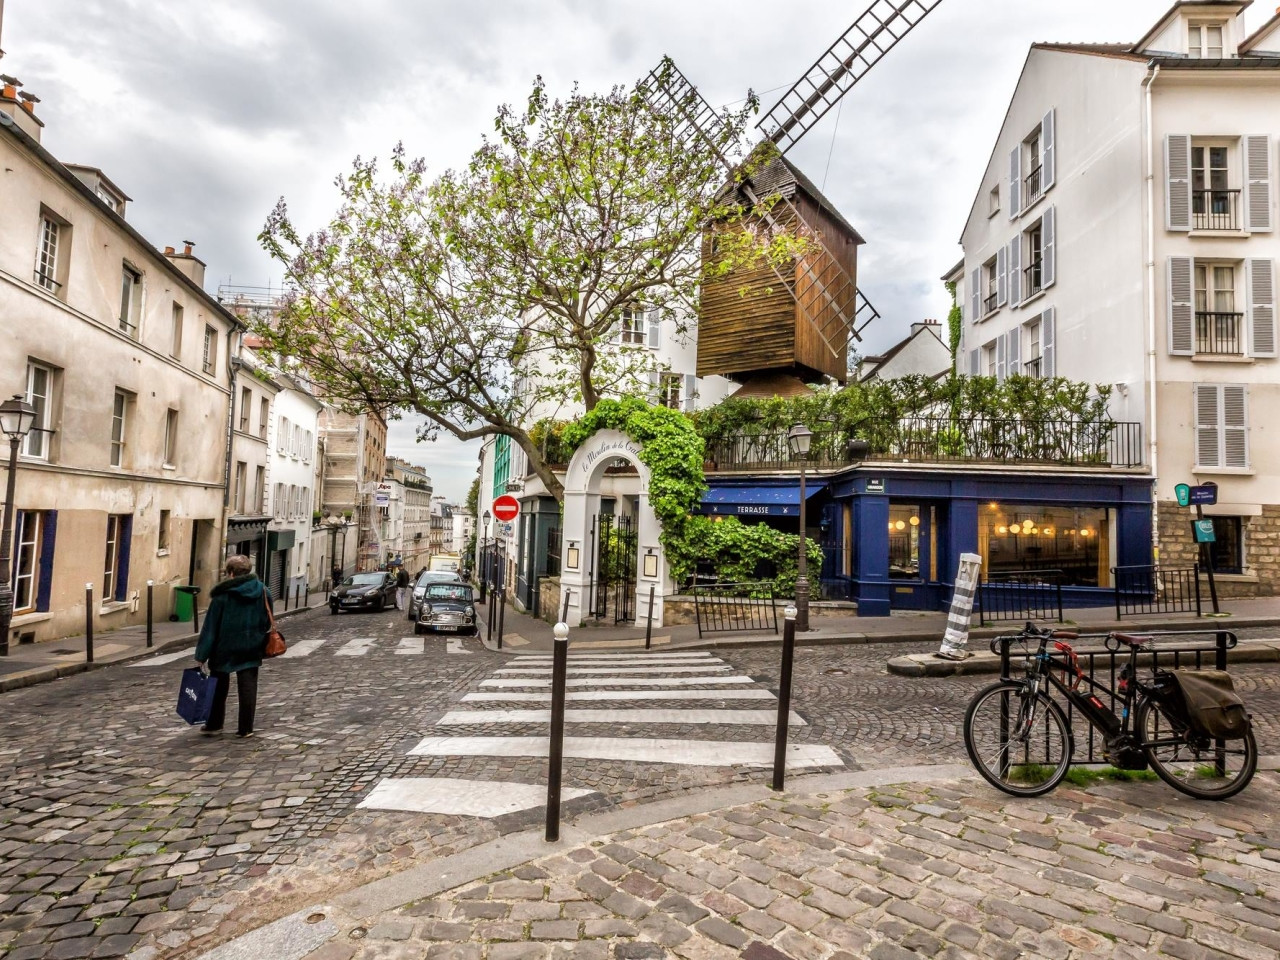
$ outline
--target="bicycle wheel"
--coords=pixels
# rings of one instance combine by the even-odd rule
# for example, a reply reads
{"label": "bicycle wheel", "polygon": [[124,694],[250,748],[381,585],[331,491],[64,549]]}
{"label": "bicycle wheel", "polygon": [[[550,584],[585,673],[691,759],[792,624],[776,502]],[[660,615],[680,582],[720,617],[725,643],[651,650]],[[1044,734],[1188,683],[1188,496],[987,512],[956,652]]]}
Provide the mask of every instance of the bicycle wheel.
{"label": "bicycle wheel", "polygon": [[971,760],[978,772],[994,787],[1011,795],[1029,797],[1041,795],[1053,789],[1067,773],[1073,749],[1070,726],[1061,709],[1045,695],[1026,696],[1024,684],[1012,681],[1001,681],[986,688],[975,695],[967,710],[964,725],[964,740]]}
{"label": "bicycle wheel", "polygon": [[1169,785],[1186,794],[1200,799],[1223,800],[1235,795],[1246,787],[1256,771],[1257,749],[1252,729],[1240,740],[1223,741],[1220,749],[1215,741],[1196,738],[1156,700],[1144,697],[1135,710],[1135,731],[1153,771]]}

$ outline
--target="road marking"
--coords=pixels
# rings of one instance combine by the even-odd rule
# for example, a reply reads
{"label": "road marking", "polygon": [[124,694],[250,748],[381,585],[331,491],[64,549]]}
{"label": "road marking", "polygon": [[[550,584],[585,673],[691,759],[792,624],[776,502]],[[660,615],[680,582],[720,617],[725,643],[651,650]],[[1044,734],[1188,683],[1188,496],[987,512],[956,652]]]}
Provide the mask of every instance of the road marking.
{"label": "road marking", "polygon": [[419,636],[414,636],[410,637],[402,637],[395,652],[398,655],[422,655],[425,651],[424,637]]}
{"label": "road marking", "polygon": [[[740,766],[767,767],[773,764],[774,743],[760,742],[708,741],[652,738],[599,738],[565,737],[563,746],[564,756],[570,758],[665,763],[698,766]],[[432,737],[423,740],[408,753],[412,756],[444,757],[449,756],[526,757],[542,758],[548,756],[548,740],[544,737]],[[843,761],[831,747],[815,744],[789,744],[787,752],[787,768],[843,766]]]}
{"label": "road marking", "polygon": [[503,639],[504,644],[511,646],[523,646],[528,645],[529,641],[518,634],[504,634]]}
{"label": "road marking", "polygon": [[165,654],[138,661],[133,662],[127,665],[133,667],[146,667],[160,665],[176,661],[185,658],[194,660],[195,647],[175,653]]}
{"label": "road marking", "polygon": [[[470,816],[490,818],[544,806],[547,798],[547,786],[495,781],[483,781],[447,778],[386,778],[379,782],[368,796],[358,804],[358,808]],[[588,795],[595,791],[575,788],[562,788],[561,799],[568,800]]]}
{"label": "road marking", "polygon": [[464,648],[462,639],[457,637],[451,637],[447,639],[447,653],[452,654],[457,654],[470,655],[473,653]]}
{"label": "road marking", "polygon": [[374,637],[359,637],[351,640],[335,651],[335,655],[344,656],[361,656],[367,654],[376,640]]}
{"label": "road marking", "polygon": [[[571,649],[601,649],[632,648],[644,646],[645,642],[641,637],[628,640],[592,641],[591,642],[575,641],[571,644]],[[651,638],[650,644],[656,646],[670,643],[670,636],[656,636]]]}
{"label": "road marking", "polygon": [[[576,667],[571,665],[567,669],[567,675],[641,673],[653,674],[658,673],[700,673],[724,671],[732,669],[728,664],[707,666],[618,666],[614,667],[602,666],[596,667],[588,666]],[[495,674],[509,675],[514,674],[549,675],[553,668],[549,667],[505,668],[496,670]]]}
{"label": "road marking", "polygon": [[[769,710],[711,710],[653,709],[640,708],[636,709],[565,709],[565,721],[571,723],[604,723],[617,724],[636,723],[675,724],[774,725],[777,721],[777,712]],[[438,725],[545,723],[550,722],[550,710],[530,709],[449,711],[437,721]],[[806,726],[805,721],[792,711],[790,722],[792,726]]]}
{"label": "road marking", "polygon": [[[697,700],[774,700],[774,695],[766,689],[701,690],[685,689],[681,690],[571,691],[566,694],[566,701]],[[550,702],[550,693],[471,693],[462,696],[462,702]]]}
{"label": "road marking", "polygon": [[[575,654],[571,644],[569,654],[570,660],[599,661],[605,662],[660,659],[664,661],[686,660],[690,661],[705,660],[712,657],[711,651],[669,652],[661,652],[657,654],[646,654],[629,651],[622,653],[607,654],[603,653],[593,653]],[[517,654],[512,663],[528,663],[551,662],[554,655],[543,653]]]}
{"label": "road marking", "polygon": [[319,637],[305,640],[289,645],[288,650],[277,659],[300,658],[305,657],[312,653],[327,641],[328,637]]}
{"label": "road marking", "polygon": [[[705,666],[723,664],[721,659],[702,659],[696,660],[670,658],[663,656],[653,656],[596,658],[584,656],[576,656],[570,653],[567,661],[569,665],[587,667],[648,665],[661,666]],[[552,665],[552,660],[537,660],[521,658],[511,664],[512,669],[546,668]]]}
{"label": "road marking", "polygon": [[[660,687],[669,685],[746,684],[754,683],[751,677],[743,675],[728,676],[662,677],[605,677],[567,678],[567,687]],[[551,679],[533,678],[501,678],[481,680],[480,687],[506,688],[548,688],[551,684]]]}

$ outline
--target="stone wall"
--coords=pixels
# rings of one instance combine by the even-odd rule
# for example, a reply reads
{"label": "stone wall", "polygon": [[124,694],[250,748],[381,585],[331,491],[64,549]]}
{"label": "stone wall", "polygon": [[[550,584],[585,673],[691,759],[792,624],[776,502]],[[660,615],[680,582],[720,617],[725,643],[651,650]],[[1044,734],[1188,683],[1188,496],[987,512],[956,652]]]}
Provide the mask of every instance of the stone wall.
{"label": "stone wall", "polygon": [[[1245,556],[1245,573],[1241,575],[1219,574],[1215,577],[1220,597],[1233,598],[1280,595],[1280,505],[1264,505],[1262,515],[1243,518],[1242,530]],[[1189,566],[1199,560],[1199,549],[1192,536],[1190,511],[1174,502],[1160,502],[1159,509],[1161,564],[1165,566]],[[1202,585],[1206,602],[1208,597],[1207,586]]]}

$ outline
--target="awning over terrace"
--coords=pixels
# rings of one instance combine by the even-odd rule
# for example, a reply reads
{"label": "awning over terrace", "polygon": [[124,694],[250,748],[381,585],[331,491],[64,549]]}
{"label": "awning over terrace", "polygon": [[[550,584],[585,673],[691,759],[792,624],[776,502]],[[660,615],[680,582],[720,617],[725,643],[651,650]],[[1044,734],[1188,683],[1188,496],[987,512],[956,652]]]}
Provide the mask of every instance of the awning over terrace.
{"label": "awning over terrace", "polygon": [[[741,516],[798,516],[800,503],[798,482],[788,486],[733,486],[712,484],[702,500],[700,510],[703,514]],[[825,481],[815,480],[806,483],[806,497],[810,500],[824,489]]]}

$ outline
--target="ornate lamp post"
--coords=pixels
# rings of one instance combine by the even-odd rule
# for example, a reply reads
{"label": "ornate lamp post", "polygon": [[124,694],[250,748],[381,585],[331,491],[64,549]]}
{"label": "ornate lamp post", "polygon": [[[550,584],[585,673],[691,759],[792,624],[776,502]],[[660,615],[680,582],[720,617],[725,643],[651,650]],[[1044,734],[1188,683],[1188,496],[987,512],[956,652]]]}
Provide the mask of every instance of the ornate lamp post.
{"label": "ornate lamp post", "polygon": [[810,586],[807,574],[806,499],[806,464],[813,434],[804,424],[796,424],[788,431],[788,442],[792,452],[800,460],[799,521],[800,539],[799,543],[798,572],[795,591],[795,603],[796,609],[795,628],[797,632],[807,631],[809,627],[809,610]]}
{"label": "ornate lamp post", "polygon": [[20,393],[0,405],[0,430],[9,437],[10,449],[6,494],[4,501],[2,531],[0,535],[0,656],[9,656],[9,635],[14,603],[11,581],[11,569],[10,546],[13,534],[13,514],[16,484],[16,474],[19,446],[35,423],[36,411]]}
{"label": "ornate lamp post", "polygon": [[483,526],[483,537],[481,541],[481,579],[480,583],[481,603],[486,602],[489,576],[491,567],[488,540],[488,534],[489,524],[492,516],[489,510],[485,510],[481,517]]}

